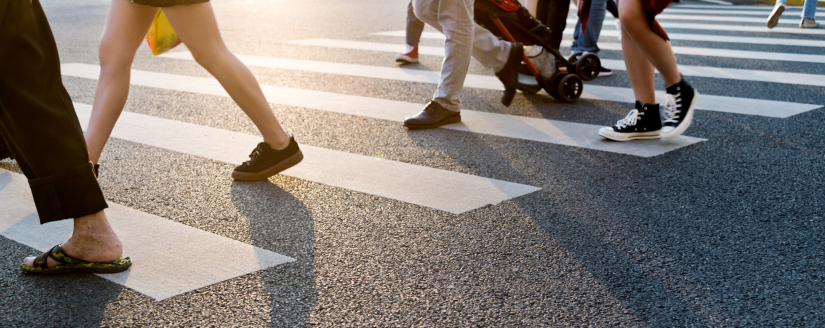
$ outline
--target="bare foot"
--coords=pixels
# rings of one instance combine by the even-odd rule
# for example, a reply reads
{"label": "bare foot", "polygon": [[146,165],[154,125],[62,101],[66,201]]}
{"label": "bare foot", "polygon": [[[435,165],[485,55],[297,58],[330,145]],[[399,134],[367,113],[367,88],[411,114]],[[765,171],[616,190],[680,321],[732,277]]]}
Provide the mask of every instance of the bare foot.
{"label": "bare foot", "polygon": [[[122,253],[122,244],[118,237],[110,225],[103,210],[94,214],[74,219],[74,228],[71,236],[61,246],[67,255],[73,258],[84,260],[89,262],[104,263],[110,263],[115,261],[121,257]],[[47,260],[47,266],[52,267],[63,263],[54,260],[50,256]],[[36,257],[26,257],[23,262],[28,266],[32,267]]]}

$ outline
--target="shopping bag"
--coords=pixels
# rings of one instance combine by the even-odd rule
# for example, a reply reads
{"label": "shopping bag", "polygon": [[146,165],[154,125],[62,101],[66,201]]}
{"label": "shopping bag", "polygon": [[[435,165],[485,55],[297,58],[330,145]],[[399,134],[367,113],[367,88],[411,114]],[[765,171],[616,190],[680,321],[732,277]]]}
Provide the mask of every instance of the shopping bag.
{"label": "shopping bag", "polygon": [[173,48],[181,43],[181,41],[169,21],[162,9],[160,7],[146,35],[146,39],[150,48],[155,56],[159,55]]}

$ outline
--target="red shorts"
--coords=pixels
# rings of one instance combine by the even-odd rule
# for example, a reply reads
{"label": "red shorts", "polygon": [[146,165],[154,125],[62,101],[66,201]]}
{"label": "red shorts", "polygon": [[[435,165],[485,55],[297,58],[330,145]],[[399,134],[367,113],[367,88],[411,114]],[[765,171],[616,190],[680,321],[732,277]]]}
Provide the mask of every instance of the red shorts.
{"label": "red shorts", "polygon": [[666,40],[670,40],[669,39],[668,35],[655,19],[655,16],[659,14],[666,8],[671,4],[672,0],[641,0],[649,24],[654,32],[661,36]]}

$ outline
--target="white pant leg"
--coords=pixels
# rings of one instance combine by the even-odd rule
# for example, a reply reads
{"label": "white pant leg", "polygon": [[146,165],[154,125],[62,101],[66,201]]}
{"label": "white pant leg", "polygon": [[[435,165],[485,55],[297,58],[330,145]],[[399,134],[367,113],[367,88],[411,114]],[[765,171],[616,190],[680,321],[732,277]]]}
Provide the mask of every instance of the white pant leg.
{"label": "white pant leg", "polygon": [[472,56],[484,66],[492,69],[496,72],[500,71],[506,63],[511,49],[512,43],[498,39],[493,33],[477,24],[473,23],[475,28]]}
{"label": "white pant leg", "polygon": [[460,98],[462,93],[464,81],[469,67],[473,44],[473,0],[414,0],[414,10],[418,18],[445,34],[445,57],[442,64],[439,84],[433,97],[434,101],[451,111],[459,111],[461,103]]}
{"label": "white pant leg", "polygon": [[469,68],[470,56],[474,57],[483,65],[498,71],[504,66],[509,55],[511,46],[509,42],[501,41],[490,32],[474,23],[473,18],[474,0],[414,0],[414,10],[419,19],[445,34],[445,58],[442,64],[440,82],[432,99],[450,111],[459,111],[464,81]]}

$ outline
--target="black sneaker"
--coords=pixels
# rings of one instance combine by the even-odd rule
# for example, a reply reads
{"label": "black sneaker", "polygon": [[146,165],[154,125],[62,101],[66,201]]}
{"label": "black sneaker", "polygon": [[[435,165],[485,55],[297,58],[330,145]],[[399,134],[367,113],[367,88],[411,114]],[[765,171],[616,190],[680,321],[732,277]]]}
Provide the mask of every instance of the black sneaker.
{"label": "black sneaker", "polygon": [[600,70],[598,75],[596,76],[599,77],[607,77],[613,75],[613,71],[609,69],[602,67],[600,67]]}
{"label": "black sneaker", "polygon": [[438,103],[430,99],[425,105],[425,108],[415,116],[406,118],[402,125],[409,129],[426,129],[435,128],[442,125],[460,122],[461,120],[460,112],[452,111],[448,110]]}
{"label": "black sneaker", "polygon": [[8,146],[2,138],[1,136],[0,138],[0,160],[6,159],[7,158],[11,158],[12,155],[10,150]]}
{"label": "black sneaker", "polygon": [[666,87],[667,96],[667,100],[663,114],[664,121],[662,125],[661,136],[662,140],[671,140],[681,135],[690,125],[692,121],[695,106],[699,93],[690,86],[684,79],[673,85]]}
{"label": "black sneaker", "polygon": [[240,181],[245,181],[264,180],[285,170],[299,163],[303,158],[302,152],[292,136],[291,135],[289,144],[285,149],[279,150],[273,150],[267,142],[260,142],[250,155],[250,160],[247,161],[235,168],[232,174],[232,179]]}
{"label": "black sneaker", "polygon": [[659,104],[646,104],[642,105],[640,101],[636,101],[635,108],[624,119],[620,120],[612,127],[604,127],[599,130],[599,135],[612,140],[619,141],[626,141],[640,139],[658,139],[662,127],[659,115]]}
{"label": "black sneaker", "polygon": [[523,59],[524,50],[522,43],[511,44],[511,49],[507,61],[502,69],[495,74],[503,84],[505,89],[504,94],[500,102],[506,106],[511,104],[518,86],[518,68]]}

